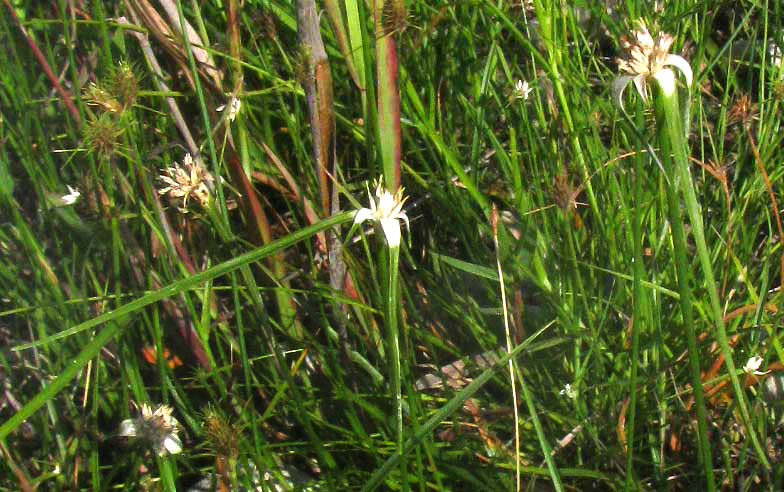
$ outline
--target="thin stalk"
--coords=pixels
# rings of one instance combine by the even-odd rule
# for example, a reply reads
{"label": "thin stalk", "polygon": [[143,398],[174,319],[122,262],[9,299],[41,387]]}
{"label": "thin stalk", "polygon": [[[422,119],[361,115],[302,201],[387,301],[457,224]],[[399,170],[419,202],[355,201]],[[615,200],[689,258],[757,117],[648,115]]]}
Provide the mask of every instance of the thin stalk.
{"label": "thin stalk", "polygon": [[[201,272],[153,291],[112,311],[96,317],[51,336],[30,344],[20,345],[11,349],[16,351],[47,344],[54,341],[111,321],[124,318],[146,306],[193,288],[203,283],[241,268],[276,252],[281,251],[334,226],[351,221],[355,212],[348,211],[331,217],[317,224],[299,230],[274,242],[241,255]],[[98,355],[104,346],[116,336],[127,323],[111,323],[98,331],[95,336],[78,355],[73,358],[57,377],[9,419],[0,426],[0,441],[8,435],[69,384],[90,360]]]}
{"label": "thin stalk", "polygon": [[[693,277],[689,262],[689,255],[676,185],[670,180],[666,185],[669,221],[670,220],[676,270],[678,279],[681,307],[688,348],[690,372],[697,411],[698,435],[701,461],[708,491],[715,491],[716,487],[713,472],[711,450],[701,376],[700,365],[693,311],[692,285]],[[672,176],[674,163],[671,155],[685,154],[685,143],[680,128],[680,115],[678,109],[677,91],[674,90],[674,76],[671,71],[667,71],[672,79],[673,90],[669,91],[661,87],[656,98],[656,118],[660,128],[661,161],[667,176]],[[672,126],[678,129],[674,134],[668,131]],[[660,77],[666,72],[662,70]]]}
{"label": "thin stalk", "polygon": [[[761,157],[758,149],[755,143],[755,139],[751,131],[749,123],[744,123],[744,129],[749,140],[750,145],[759,169],[766,185],[767,190],[769,194],[779,235],[779,240],[782,247],[784,247],[784,227],[782,223],[777,201],[771,181],[766,169],[765,164]],[[780,282],[784,286],[784,256],[781,257]]]}
{"label": "thin stalk", "polygon": [[387,354],[390,367],[390,382],[392,395],[395,403],[396,417],[396,446],[397,452],[400,456],[400,464],[401,480],[404,490],[408,490],[408,484],[406,471],[407,467],[405,458],[403,454],[403,427],[401,377],[401,371],[398,324],[399,300],[399,273],[398,268],[400,246],[389,246],[388,251],[389,266],[387,274],[387,282],[385,314],[385,322],[388,338],[388,347]]}
{"label": "thin stalk", "polygon": [[[496,263],[499,279],[504,324],[507,348],[507,352],[511,354],[512,348],[512,343],[509,325],[506,296],[503,273],[501,265],[498,236],[498,215],[497,208],[494,203],[492,210],[491,219],[494,234],[493,237],[496,254]],[[515,428],[515,491],[521,490],[520,446],[519,418],[518,409],[518,401],[515,378],[515,359],[509,359],[509,374],[512,391]]]}
{"label": "thin stalk", "polygon": [[646,325],[643,319],[643,306],[645,302],[645,291],[642,284],[642,280],[645,274],[643,260],[641,222],[642,213],[641,209],[642,183],[644,174],[643,167],[643,159],[639,156],[635,161],[635,189],[634,194],[636,198],[633,211],[632,221],[632,231],[634,266],[633,291],[633,315],[632,338],[631,375],[629,388],[630,402],[627,423],[626,485],[627,489],[633,488],[636,481],[634,475],[634,455],[635,425],[637,401],[637,382],[639,363],[639,333]]}
{"label": "thin stalk", "polygon": [[77,125],[81,122],[81,119],[79,111],[74,104],[72,98],[59,82],[59,79],[53,71],[36,43],[29,34],[17,15],[14,7],[9,0],[3,0],[11,18],[19,29],[28,44],[39,64],[54,88],[62,98],[63,102]]}
{"label": "thin stalk", "polygon": [[[758,458],[765,468],[769,469],[770,465],[759,439],[751,424],[751,419],[744,391],[740,384],[733,358],[733,351],[729,344],[722,310],[705,238],[701,209],[698,203],[688,164],[687,145],[682,127],[674,78],[671,71],[663,70],[657,75],[662,96],[657,99],[657,106],[661,100],[660,114],[657,110],[658,118],[663,117],[667,138],[672,143],[676,180],[684,197],[691,224],[698,255],[704,275],[716,328],[716,337],[719,342],[741,416]],[[667,80],[667,73],[672,77],[672,81]],[[683,249],[682,254],[687,255],[687,251]],[[694,330],[689,323],[688,329]]]}
{"label": "thin stalk", "polygon": [[[496,364],[486,369],[470,383],[436,411],[426,422],[416,428],[404,443],[404,451],[409,452],[427,436],[432,435],[434,429],[462,407],[465,401],[491,380],[497,372],[507,367],[510,359],[519,356],[522,351],[528,347],[543,333],[552,326],[548,324],[541,328],[522,343],[514,348],[511,352],[504,354]],[[394,467],[398,464],[402,455],[395,453],[387,459],[383,465],[375,471],[371,477],[366,481],[361,490],[367,492],[375,490]],[[556,488],[559,492],[563,490],[559,477],[555,482]],[[549,452],[545,454],[549,463],[553,460]],[[558,475],[555,469],[554,481]],[[535,411],[533,416],[538,423]]]}
{"label": "thin stalk", "polygon": [[363,86],[360,80],[359,74],[354,63],[354,58],[349,40],[349,33],[347,24],[344,20],[344,16],[340,7],[339,0],[325,0],[324,4],[328,19],[333,27],[338,44],[350,75],[357,87],[361,89]]}

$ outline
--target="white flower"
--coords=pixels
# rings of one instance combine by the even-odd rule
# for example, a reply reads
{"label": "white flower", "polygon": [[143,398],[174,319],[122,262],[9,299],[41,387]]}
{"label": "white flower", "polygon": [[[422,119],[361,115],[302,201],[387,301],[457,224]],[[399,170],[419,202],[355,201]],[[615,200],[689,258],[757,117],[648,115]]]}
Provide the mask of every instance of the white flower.
{"label": "white flower", "polygon": [[[232,96],[232,98],[229,104],[229,110],[227,115],[227,119],[233,122],[241,107],[241,102],[237,97]],[[226,108],[226,105],[222,105],[215,109],[216,111],[221,112]]]}
{"label": "white flower", "polygon": [[530,87],[527,81],[521,80],[517,80],[512,96],[515,99],[520,99],[527,100],[531,91],[533,90],[533,87]]}
{"label": "white flower", "polygon": [[361,208],[355,213],[354,224],[360,224],[368,220],[377,221],[381,226],[389,246],[394,247],[399,246],[401,234],[399,220],[404,220],[408,228],[409,222],[407,215],[402,210],[403,205],[408,197],[403,197],[403,188],[399,188],[395,194],[390,193],[383,185],[381,178],[376,182],[375,198],[371,195],[368,187],[368,195],[370,204],[370,208]]}
{"label": "white flower", "polygon": [[768,48],[768,52],[771,61],[773,65],[777,67],[781,67],[782,63],[782,52],[781,48],[777,45],[771,41]]}
{"label": "white flower", "polygon": [[160,195],[169,194],[170,199],[175,200],[182,198],[182,205],[180,208],[183,212],[187,212],[187,201],[190,196],[194,196],[199,201],[203,208],[206,208],[209,202],[209,196],[210,192],[207,184],[212,183],[213,179],[212,175],[200,165],[194,162],[189,152],[184,157],[182,165],[176,164],[172,167],[166,168],[159,177],[167,186],[157,191]]}
{"label": "white flower", "polygon": [[69,193],[61,197],[62,203],[65,205],[71,205],[75,203],[79,197],[80,193],[78,189],[74,188],[67,184],[67,186]]}
{"label": "white flower", "polygon": [[172,407],[161,405],[154,409],[145,403],[141,408],[141,415],[134,419],[128,419],[121,422],[119,436],[135,437],[146,441],[159,456],[166,454],[176,454],[182,452],[182,445],[178,435],[179,422],[172,415]]}
{"label": "white flower", "polygon": [[648,101],[647,88],[647,78],[654,78],[666,93],[674,92],[674,75],[671,69],[664,67],[673,66],[680,70],[686,79],[687,85],[691,85],[693,77],[692,71],[688,62],[680,56],[667,53],[674,39],[670,34],[660,33],[655,41],[643,23],[639,21],[637,29],[634,33],[636,43],[624,38],[622,44],[628,51],[626,59],[618,59],[618,68],[630,75],[620,75],[613,83],[613,92],[615,103],[622,107],[622,98],[623,92],[630,82],[633,82],[644,101]]}
{"label": "white flower", "polygon": [[761,357],[756,356],[752,356],[746,363],[743,368],[744,372],[750,375],[764,375],[769,373],[771,371],[765,371],[763,372],[758,370],[761,366],[764,361]]}
{"label": "white flower", "polygon": [[568,397],[570,399],[575,399],[577,396],[577,389],[573,388],[571,384],[567,383],[563,389],[559,392],[560,395]]}

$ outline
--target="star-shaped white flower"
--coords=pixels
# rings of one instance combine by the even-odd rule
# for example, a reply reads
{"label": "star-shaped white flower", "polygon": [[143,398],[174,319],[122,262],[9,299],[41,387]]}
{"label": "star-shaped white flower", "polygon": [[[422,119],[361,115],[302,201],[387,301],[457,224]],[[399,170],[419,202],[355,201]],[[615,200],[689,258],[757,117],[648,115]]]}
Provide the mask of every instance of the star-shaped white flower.
{"label": "star-shaped white flower", "polygon": [[[241,107],[241,100],[233,96],[229,104],[229,108],[227,118],[230,121],[234,121],[234,120],[239,112]],[[226,105],[222,105],[215,109],[216,111],[221,112],[226,108]]]}
{"label": "star-shaped white flower", "polygon": [[354,220],[355,225],[370,220],[378,222],[381,226],[389,246],[394,247],[399,246],[401,236],[399,220],[404,220],[408,229],[409,225],[409,220],[402,208],[407,198],[403,196],[403,187],[399,188],[395,194],[390,193],[383,185],[381,179],[376,182],[375,198],[371,195],[368,187],[368,193],[370,208],[361,208],[356,212]]}
{"label": "star-shaped white flower", "polygon": [[758,371],[764,361],[761,357],[755,356],[751,356],[742,369],[749,375],[756,375],[761,376],[769,373],[770,371]]}
{"label": "star-shaped white flower", "polygon": [[210,191],[208,184],[212,183],[213,179],[212,175],[200,165],[194,161],[189,152],[184,157],[182,165],[177,163],[172,167],[166,168],[159,177],[167,186],[157,191],[161,195],[168,194],[171,200],[177,200],[182,199],[181,211],[187,212],[187,205],[189,196],[195,196],[204,209],[208,206]]}
{"label": "star-shaped white flower", "polygon": [[527,81],[523,80],[517,80],[514,90],[512,95],[514,99],[520,99],[527,100],[531,91],[533,90],[533,87],[530,87]]}
{"label": "star-shaped white flower", "polygon": [[560,395],[565,396],[570,399],[575,399],[577,396],[577,390],[569,383],[567,383],[562,390],[558,391]]}
{"label": "star-shaped white flower", "polygon": [[674,39],[670,34],[660,33],[655,41],[644,24],[640,21],[634,34],[636,41],[624,39],[622,43],[627,52],[627,57],[618,59],[618,68],[630,75],[620,75],[614,82],[612,90],[615,102],[621,107],[623,92],[630,82],[633,82],[644,101],[648,102],[647,87],[647,81],[650,77],[657,81],[665,92],[670,93],[675,90],[674,82],[675,76],[671,69],[665,67],[673,66],[681,71],[686,79],[687,86],[691,86],[693,75],[691,67],[685,59],[677,55],[668,54]]}
{"label": "star-shaped white flower", "polygon": [[67,186],[69,193],[61,197],[62,203],[65,205],[71,205],[75,203],[79,197],[80,193],[78,189],[74,188],[67,184]]}
{"label": "star-shaped white flower", "polygon": [[182,452],[182,444],[178,436],[179,422],[172,415],[172,408],[165,405],[160,405],[153,410],[148,404],[144,403],[141,408],[141,415],[136,418],[124,420],[120,425],[119,436],[135,437],[146,441],[159,456],[166,454],[176,454]]}

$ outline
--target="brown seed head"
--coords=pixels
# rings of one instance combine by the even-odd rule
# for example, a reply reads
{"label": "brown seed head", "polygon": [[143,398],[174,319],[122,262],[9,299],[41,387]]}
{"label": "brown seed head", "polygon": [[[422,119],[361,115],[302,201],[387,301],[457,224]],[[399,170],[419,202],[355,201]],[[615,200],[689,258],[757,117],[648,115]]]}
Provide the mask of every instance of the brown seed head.
{"label": "brown seed head", "polygon": [[115,96],[122,104],[122,109],[126,110],[133,106],[137,98],[139,90],[139,82],[134,72],[133,66],[126,61],[120,61],[117,68],[113,69],[110,85]]}
{"label": "brown seed head", "polygon": [[746,94],[743,94],[737,98],[730,111],[728,121],[731,124],[738,123],[747,124],[753,119],[756,113],[756,105],[752,104],[750,97]]}

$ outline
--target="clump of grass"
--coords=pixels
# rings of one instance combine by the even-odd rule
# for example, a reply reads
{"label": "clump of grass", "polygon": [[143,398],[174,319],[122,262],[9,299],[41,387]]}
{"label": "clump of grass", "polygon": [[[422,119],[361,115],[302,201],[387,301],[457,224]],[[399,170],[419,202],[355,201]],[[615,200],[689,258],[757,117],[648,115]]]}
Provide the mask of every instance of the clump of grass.
{"label": "clump of grass", "polygon": [[[7,41],[0,53],[0,287],[0,370],[6,385],[0,408],[1,489],[183,489],[205,481],[226,489],[289,482],[325,489],[531,490],[543,487],[583,490],[743,488],[781,490],[780,440],[777,383],[781,377],[781,336],[776,329],[781,304],[782,262],[779,220],[781,73],[768,49],[782,38],[776,9],[683,1],[655,8],[640,2],[582,7],[544,1],[518,4],[351,0],[324,4],[331,23],[312,21],[304,39],[296,4],[272,0],[259,15],[248,2],[160,2],[154,4],[94,2],[86,12],[65,2],[4,5],[0,23]],[[123,446],[118,431],[133,402],[164,402],[176,421],[181,453],[161,456],[148,446]],[[652,87],[623,100],[628,118],[612,102],[625,27],[642,15],[673,39],[650,47],[634,75]],[[684,57],[695,70],[692,86],[668,92],[653,77],[672,63],[667,53]],[[365,183],[383,175],[384,185],[363,213]],[[188,151],[203,167],[198,174],[174,169]],[[381,220],[379,228],[336,229],[357,219]],[[512,383],[519,387],[528,412],[515,412]],[[186,206],[204,220],[188,220],[167,205]],[[187,185],[171,204],[158,190]],[[400,239],[401,214],[412,227]],[[498,211],[495,231],[489,219],[494,205]]]}

